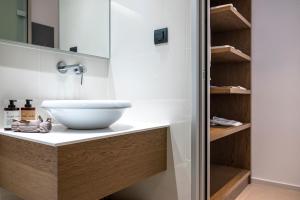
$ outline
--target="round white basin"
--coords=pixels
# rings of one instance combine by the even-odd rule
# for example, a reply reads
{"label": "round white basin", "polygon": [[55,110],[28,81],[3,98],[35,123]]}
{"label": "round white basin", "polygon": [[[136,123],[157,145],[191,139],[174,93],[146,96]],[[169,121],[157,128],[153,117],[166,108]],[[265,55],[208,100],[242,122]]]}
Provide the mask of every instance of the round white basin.
{"label": "round white basin", "polygon": [[121,118],[126,108],[131,108],[131,103],[127,101],[107,100],[46,100],[48,101],[43,101],[41,107],[45,109],[59,122],[69,128],[72,129],[86,130],[107,128]]}

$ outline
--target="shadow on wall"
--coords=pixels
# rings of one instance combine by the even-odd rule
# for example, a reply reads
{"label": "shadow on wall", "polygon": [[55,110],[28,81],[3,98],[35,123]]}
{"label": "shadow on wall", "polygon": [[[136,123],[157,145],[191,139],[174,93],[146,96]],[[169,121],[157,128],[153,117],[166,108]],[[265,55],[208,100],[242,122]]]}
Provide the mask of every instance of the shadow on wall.
{"label": "shadow on wall", "polygon": [[[151,198],[158,199],[165,199],[164,197],[160,196],[153,197],[153,195],[157,194],[162,195],[160,194],[164,194],[168,195],[166,199],[171,199],[175,200],[178,199],[177,186],[176,178],[176,174],[174,166],[174,159],[173,154],[174,150],[173,149],[170,131],[168,133],[168,148],[167,157],[168,155],[167,171],[159,174],[155,176],[149,178],[141,183],[138,183],[132,187],[129,188],[112,195],[106,198],[102,199],[103,200],[148,200],[147,195],[145,195],[145,188],[148,188],[148,190],[152,194]],[[157,191],[164,191],[164,193],[160,192]],[[168,186],[166,187],[161,187],[163,186]],[[134,197],[131,195],[134,194]],[[150,191],[149,189],[150,187],[151,189]]]}

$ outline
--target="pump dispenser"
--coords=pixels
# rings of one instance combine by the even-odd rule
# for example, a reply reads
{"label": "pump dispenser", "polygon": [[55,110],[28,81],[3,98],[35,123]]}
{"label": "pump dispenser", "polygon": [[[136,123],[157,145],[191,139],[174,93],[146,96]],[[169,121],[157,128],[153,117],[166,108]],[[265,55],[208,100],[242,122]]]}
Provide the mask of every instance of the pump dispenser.
{"label": "pump dispenser", "polygon": [[21,107],[21,120],[35,120],[36,118],[36,108],[33,107],[31,103],[34,100],[26,99],[26,103],[22,109]]}
{"label": "pump dispenser", "polygon": [[15,103],[18,101],[14,100],[9,100],[10,103],[7,108],[4,108],[4,130],[11,130],[11,126],[14,120],[20,120],[20,109],[16,107]]}

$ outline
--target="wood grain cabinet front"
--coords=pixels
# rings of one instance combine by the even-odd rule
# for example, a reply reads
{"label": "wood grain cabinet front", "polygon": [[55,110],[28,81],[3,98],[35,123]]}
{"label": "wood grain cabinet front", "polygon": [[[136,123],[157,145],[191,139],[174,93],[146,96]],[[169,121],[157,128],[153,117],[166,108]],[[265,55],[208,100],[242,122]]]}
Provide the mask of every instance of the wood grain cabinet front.
{"label": "wood grain cabinet front", "polygon": [[55,147],[36,143],[5,136],[0,136],[0,186],[9,191],[13,192],[25,200],[97,200],[126,188],[142,180],[161,172],[167,170],[167,127],[157,129],[90,141]]}

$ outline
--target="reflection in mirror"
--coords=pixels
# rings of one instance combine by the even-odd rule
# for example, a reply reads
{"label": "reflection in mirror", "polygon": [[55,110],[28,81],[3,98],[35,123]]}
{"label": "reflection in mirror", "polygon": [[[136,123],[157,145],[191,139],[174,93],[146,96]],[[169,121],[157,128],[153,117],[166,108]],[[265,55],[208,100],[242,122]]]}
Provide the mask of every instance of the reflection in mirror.
{"label": "reflection in mirror", "polygon": [[0,37],[4,39],[16,41],[21,42],[27,42],[27,10],[27,1],[25,0],[0,0],[0,22],[1,26],[0,33]]}
{"label": "reflection in mirror", "polygon": [[0,39],[26,43],[40,46],[47,47],[96,56],[109,58],[110,46],[110,0],[0,0]]}

